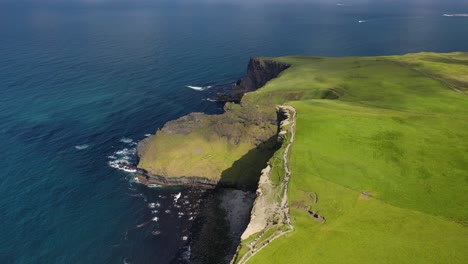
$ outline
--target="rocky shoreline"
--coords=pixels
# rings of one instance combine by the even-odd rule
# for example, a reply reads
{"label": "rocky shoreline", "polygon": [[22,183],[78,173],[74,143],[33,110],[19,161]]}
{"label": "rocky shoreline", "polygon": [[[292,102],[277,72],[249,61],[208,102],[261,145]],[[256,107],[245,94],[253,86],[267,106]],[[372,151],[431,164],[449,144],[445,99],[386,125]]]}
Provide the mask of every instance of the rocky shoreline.
{"label": "rocky shoreline", "polygon": [[175,178],[156,175],[153,175],[142,169],[137,168],[137,178],[138,182],[147,185],[171,186],[196,186],[208,188],[214,188],[219,185],[217,181],[212,181],[206,178],[196,176],[180,177]]}

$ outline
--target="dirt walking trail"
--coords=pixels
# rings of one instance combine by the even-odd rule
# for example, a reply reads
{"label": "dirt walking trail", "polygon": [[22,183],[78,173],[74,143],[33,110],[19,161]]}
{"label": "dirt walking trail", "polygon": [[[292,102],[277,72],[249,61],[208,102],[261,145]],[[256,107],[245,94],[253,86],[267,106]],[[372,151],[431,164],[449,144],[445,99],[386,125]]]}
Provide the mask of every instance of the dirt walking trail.
{"label": "dirt walking trail", "polygon": [[[281,132],[285,131],[288,133],[284,128],[289,125],[289,131],[290,137],[285,148],[282,156],[285,173],[284,177],[279,188],[284,190],[281,199],[280,206],[276,208],[273,214],[279,217],[283,223],[287,226],[286,230],[278,232],[273,232],[269,237],[265,237],[265,230],[252,242],[249,245],[249,250],[237,263],[243,264],[248,262],[250,259],[276,239],[295,230],[291,222],[290,211],[288,200],[289,183],[291,178],[291,171],[288,159],[291,149],[291,147],[295,139],[296,119],[296,110],[291,106],[280,106],[278,107],[289,117],[281,122]],[[257,244],[253,244],[260,240],[262,242]],[[260,248],[256,246],[260,244]]]}

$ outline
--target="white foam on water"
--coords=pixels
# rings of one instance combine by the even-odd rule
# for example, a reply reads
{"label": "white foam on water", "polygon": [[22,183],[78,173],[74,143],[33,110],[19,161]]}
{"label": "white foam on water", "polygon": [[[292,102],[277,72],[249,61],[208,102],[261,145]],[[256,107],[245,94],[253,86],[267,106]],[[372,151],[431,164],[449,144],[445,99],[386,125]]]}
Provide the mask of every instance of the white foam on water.
{"label": "white foam on water", "polygon": [[140,183],[140,180],[135,176],[136,177],[132,177],[130,180],[130,182],[136,183]]}
{"label": "white foam on water", "polygon": [[[135,163],[136,161],[136,147],[125,147],[116,151],[111,155],[108,156],[109,162],[108,160],[108,165],[113,168],[124,171],[129,173],[133,173],[137,172],[137,168]],[[135,146],[137,143],[132,140],[132,139],[123,137],[120,142],[128,145]],[[134,181],[137,182],[139,181]]]}
{"label": "white foam on water", "polygon": [[80,150],[86,149],[90,146],[88,144],[85,144],[81,145],[77,145],[76,144],[75,149]]}
{"label": "white foam on water", "polygon": [[121,142],[126,144],[135,145],[137,144],[132,140],[134,139],[123,137],[124,138],[120,139],[120,143]]}
{"label": "white foam on water", "polygon": [[188,85],[190,86],[186,86],[186,87],[197,91],[202,91],[210,88],[213,86],[194,86]]}
{"label": "white foam on water", "polygon": [[148,206],[150,208],[155,208],[156,207],[156,203],[149,203]]}
{"label": "white foam on water", "polygon": [[158,188],[162,187],[162,185],[154,184],[148,184],[147,186],[150,188]]}
{"label": "white foam on water", "polygon": [[123,159],[118,159],[109,161],[108,163],[110,167],[121,170],[127,172],[131,173],[135,173],[137,171],[135,166],[131,163],[127,160],[129,159],[121,158]]}
{"label": "white foam on water", "polygon": [[190,245],[189,245],[186,251],[183,252],[183,256],[182,256],[185,261],[190,261],[191,253],[191,249]]}
{"label": "white foam on water", "polygon": [[156,235],[160,235],[161,233],[161,231],[157,230],[151,232],[153,233],[151,234]]}
{"label": "white foam on water", "polygon": [[181,195],[180,191],[178,194],[174,195],[174,201],[176,204]]}
{"label": "white foam on water", "polygon": [[132,155],[136,154],[136,149],[134,148],[126,148],[119,150],[114,153],[117,155],[124,156],[128,155]]}
{"label": "white foam on water", "polygon": [[152,134],[146,134],[143,136],[148,137],[152,136]]}

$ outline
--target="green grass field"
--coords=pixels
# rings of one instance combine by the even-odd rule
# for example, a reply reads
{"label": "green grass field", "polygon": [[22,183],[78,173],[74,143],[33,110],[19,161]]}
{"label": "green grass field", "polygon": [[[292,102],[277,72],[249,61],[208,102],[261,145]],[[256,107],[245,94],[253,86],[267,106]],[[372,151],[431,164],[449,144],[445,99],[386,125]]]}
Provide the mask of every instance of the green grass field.
{"label": "green grass field", "polygon": [[[293,65],[277,78],[270,81],[263,88],[245,95],[242,100],[242,106],[229,104],[226,114],[215,116],[197,116],[173,122],[159,132],[149,144],[139,165],[155,174],[172,177],[187,176],[200,176],[230,184],[255,189],[260,171],[273,153],[270,147],[260,147],[263,142],[273,139],[276,132],[276,105],[293,105],[297,111],[296,139],[290,153],[292,177],[290,182],[289,203],[295,231],[277,239],[249,260],[253,263],[468,263],[468,53],[419,53],[401,56],[330,58],[308,57],[282,57],[273,59]],[[279,185],[284,174],[282,155],[279,151],[269,160],[272,166],[271,181]],[[324,223],[314,220],[304,208],[309,208],[327,218]],[[246,244],[252,237],[242,243],[238,260],[247,252]],[[278,193],[284,188],[273,188]]]}
{"label": "green grass field", "polygon": [[[290,185],[289,202],[296,231],[274,241],[251,259],[248,263],[468,263],[468,96],[462,93],[468,88],[468,55],[464,53],[438,54],[422,53],[402,56],[367,58],[320,58],[282,57],[277,60],[292,63],[292,67],[259,91],[247,95],[246,100],[259,103],[264,100],[272,104],[287,103],[297,109],[297,130],[291,158],[292,179]],[[307,205],[328,219],[325,223],[315,221],[300,205]],[[308,194],[318,195],[318,202],[310,201]]]}

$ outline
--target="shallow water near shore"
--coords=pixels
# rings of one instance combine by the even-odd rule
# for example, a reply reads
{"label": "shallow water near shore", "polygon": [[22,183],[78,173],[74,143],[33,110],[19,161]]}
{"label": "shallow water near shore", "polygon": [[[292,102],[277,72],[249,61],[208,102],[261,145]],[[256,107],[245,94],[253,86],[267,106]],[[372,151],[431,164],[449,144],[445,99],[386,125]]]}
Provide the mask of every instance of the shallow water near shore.
{"label": "shallow water near shore", "polygon": [[289,5],[207,4],[179,1],[164,3],[157,1],[2,1],[0,7],[0,144],[3,148],[0,154],[1,179],[0,184],[0,263],[176,263],[188,261],[188,253],[197,251],[188,247],[195,239],[199,240],[204,219],[197,217],[205,211],[200,208],[213,201],[215,208],[220,202],[216,199],[203,199],[207,193],[197,188],[150,188],[134,183],[132,173],[114,168],[117,161],[136,162],[135,144],[171,120],[192,112],[221,113],[223,105],[210,99],[212,87],[231,84],[243,76],[250,56],[278,56],[290,54],[335,56],[385,55],[424,51],[448,52],[466,50],[468,41],[468,19],[461,17],[443,17],[444,13],[457,13],[468,10],[468,4],[460,1],[436,1],[423,7],[416,1],[391,1],[387,3],[365,5],[356,1],[343,1],[345,5],[327,4]]}

